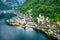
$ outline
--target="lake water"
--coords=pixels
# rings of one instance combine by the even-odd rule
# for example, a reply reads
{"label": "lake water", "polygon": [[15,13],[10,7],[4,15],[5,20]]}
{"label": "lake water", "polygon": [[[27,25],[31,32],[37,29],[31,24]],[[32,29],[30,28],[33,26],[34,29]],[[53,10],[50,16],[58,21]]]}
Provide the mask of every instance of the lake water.
{"label": "lake water", "polygon": [[[48,37],[43,34],[44,33],[38,32],[36,31],[31,28],[26,28],[26,30],[25,30],[22,28],[15,26],[11,26],[7,25],[6,20],[11,18],[15,16],[16,16],[16,15],[12,13],[8,13],[4,14],[5,13],[0,13],[0,40],[50,40]],[[1,4],[4,4],[0,2],[0,9],[3,9],[6,10],[11,8],[7,7],[6,7]]]}

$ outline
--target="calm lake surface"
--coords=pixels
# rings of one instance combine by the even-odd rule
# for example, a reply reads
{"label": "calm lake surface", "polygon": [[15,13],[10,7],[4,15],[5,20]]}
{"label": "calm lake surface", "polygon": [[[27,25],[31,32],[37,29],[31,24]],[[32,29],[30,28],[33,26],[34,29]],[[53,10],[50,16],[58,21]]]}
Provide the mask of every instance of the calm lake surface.
{"label": "calm lake surface", "polygon": [[[36,31],[31,28],[26,28],[26,30],[25,30],[22,28],[14,26],[11,26],[7,25],[6,20],[11,18],[15,16],[16,16],[16,15],[12,13],[8,13],[4,14],[5,13],[0,13],[0,40],[50,40],[49,37],[45,36],[43,33],[39,32]],[[1,1],[0,4],[0,10],[3,10],[12,9],[10,8],[6,6],[5,7]]]}

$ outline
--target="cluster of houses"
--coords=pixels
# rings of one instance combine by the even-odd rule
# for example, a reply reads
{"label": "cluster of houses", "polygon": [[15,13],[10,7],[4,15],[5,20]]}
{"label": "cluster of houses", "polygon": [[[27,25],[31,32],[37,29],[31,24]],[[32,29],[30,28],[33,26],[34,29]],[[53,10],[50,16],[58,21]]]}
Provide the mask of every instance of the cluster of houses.
{"label": "cluster of houses", "polygon": [[[60,21],[55,22],[57,23],[50,24],[49,18],[48,17],[46,18],[40,14],[37,18],[39,24],[40,20],[42,22],[42,26],[40,26],[40,30],[41,30],[48,34],[54,34],[55,38],[56,37],[60,36],[60,32],[58,35],[58,29],[56,27],[57,24],[60,25]],[[46,32],[45,28],[48,27],[48,30]]]}
{"label": "cluster of houses", "polygon": [[21,25],[22,23],[23,26],[30,27],[37,27],[38,25],[34,23],[31,19],[31,18],[28,17],[21,13],[20,14],[19,18],[18,16],[14,17],[11,19],[7,20],[8,23],[12,22],[12,25]]}
{"label": "cluster of houses", "polygon": [[50,26],[49,18],[48,17],[46,18],[40,14],[39,14],[38,18],[37,16],[38,23],[42,22],[42,25],[45,26]]}
{"label": "cluster of houses", "polygon": [[[55,35],[59,35],[57,33],[56,24],[54,23],[55,24],[50,24],[49,18],[47,16],[46,18],[40,14],[39,15],[36,19],[37,19],[38,23],[42,22],[42,26],[40,26],[36,24],[35,23],[32,19],[31,14],[28,14],[26,15],[22,13],[19,13],[19,16],[14,17],[11,19],[7,20],[7,22],[12,24],[13,25],[17,25],[18,26],[23,25],[23,27],[31,27],[38,28],[47,33],[47,34],[51,34],[54,33]],[[46,27],[50,28],[46,31],[45,28]],[[57,20],[57,24],[60,24],[59,20],[58,22]],[[31,8],[31,10],[32,10],[32,9]]]}

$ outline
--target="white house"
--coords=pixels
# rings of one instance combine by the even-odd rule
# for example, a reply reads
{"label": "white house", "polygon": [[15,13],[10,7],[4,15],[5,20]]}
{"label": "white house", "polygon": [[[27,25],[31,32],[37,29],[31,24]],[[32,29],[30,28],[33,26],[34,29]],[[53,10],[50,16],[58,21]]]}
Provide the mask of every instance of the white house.
{"label": "white house", "polygon": [[26,20],[25,19],[21,19],[18,21],[22,24],[26,23]]}
{"label": "white house", "polygon": [[49,18],[47,16],[46,21],[49,22]]}
{"label": "white house", "polygon": [[39,15],[39,17],[37,17],[38,23],[41,21],[42,23],[44,20],[44,16]]}

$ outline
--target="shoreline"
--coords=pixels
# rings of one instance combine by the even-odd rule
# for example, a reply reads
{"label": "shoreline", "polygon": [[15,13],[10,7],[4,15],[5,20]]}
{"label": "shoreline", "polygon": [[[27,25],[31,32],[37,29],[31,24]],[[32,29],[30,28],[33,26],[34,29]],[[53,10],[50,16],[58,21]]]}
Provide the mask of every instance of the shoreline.
{"label": "shoreline", "polygon": [[53,36],[51,36],[45,32],[39,29],[35,28],[32,28],[38,32],[41,32],[42,33],[51,40],[57,40],[59,39]]}

